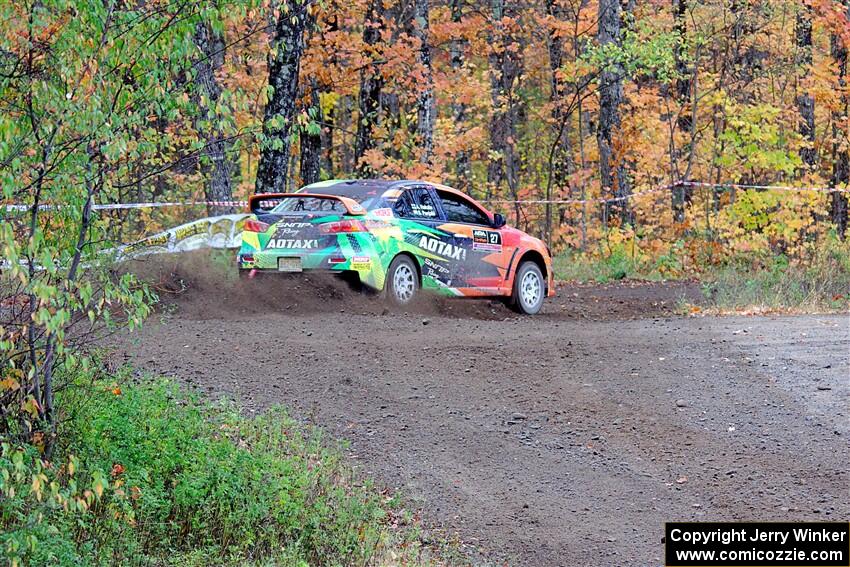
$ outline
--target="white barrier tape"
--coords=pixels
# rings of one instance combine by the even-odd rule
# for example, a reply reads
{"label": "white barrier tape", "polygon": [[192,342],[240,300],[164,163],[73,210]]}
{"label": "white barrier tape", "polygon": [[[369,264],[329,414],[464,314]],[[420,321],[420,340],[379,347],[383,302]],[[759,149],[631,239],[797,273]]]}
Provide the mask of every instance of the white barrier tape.
{"label": "white barrier tape", "polygon": [[[493,199],[480,201],[484,203],[499,204],[554,204],[558,205],[581,204],[600,204],[620,202],[648,195],[668,192],[676,187],[705,187],[723,190],[737,189],[746,190],[769,190],[795,192],[850,193],[850,188],[824,187],[809,186],[805,187],[737,184],[697,182],[682,182],[674,185],[667,185],[653,189],[630,194],[626,196],[609,198],[543,200],[511,200]],[[150,202],[95,204],[91,206],[93,210],[115,210],[193,206],[248,207],[248,201],[197,201],[175,202]],[[32,206],[20,204],[3,205],[7,212],[20,211],[29,211]],[[50,210],[63,206],[46,204],[39,206],[39,210]]]}
{"label": "white barrier tape", "polygon": [[671,187],[666,187],[634,193],[626,196],[605,199],[601,198],[593,199],[577,199],[555,200],[483,200],[482,203],[505,204],[600,204],[624,201],[646,195],[668,192]]}
{"label": "white barrier tape", "polygon": [[719,183],[695,182],[683,182],[675,186],[710,187],[722,189],[740,189],[747,190],[751,189],[760,190],[771,190],[795,192],[813,192],[836,193],[850,193],[850,188],[825,187],[813,186],[800,187],[790,186],[777,186]]}
{"label": "white barrier tape", "polygon": [[480,202],[495,204],[553,204],[557,205],[580,204],[602,204],[620,202],[648,195],[668,192],[677,187],[706,187],[724,190],[736,189],[745,190],[771,190],[791,192],[850,193],[850,188],[820,187],[767,186],[759,185],[731,184],[719,184],[700,182],[683,182],[675,185],[668,185],[653,189],[635,193],[626,196],[610,198],[550,200],[484,200]]}
{"label": "white barrier tape", "polygon": [[[248,206],[248,201],[190,201],[188,202],[155,202],[121,203],[97,204],[92,205],[92,210],[112,210],[135,209],[188,206],[210,206],[233,207],[239,207],[243,208]],[[13,204],[5,205],[5,211],[10,212],[17,211],[22,212],[31,210],[32,205]],[[39,206],[39,210],[50,210],[61,208],[63,205],[56,205],[47,204]]]}

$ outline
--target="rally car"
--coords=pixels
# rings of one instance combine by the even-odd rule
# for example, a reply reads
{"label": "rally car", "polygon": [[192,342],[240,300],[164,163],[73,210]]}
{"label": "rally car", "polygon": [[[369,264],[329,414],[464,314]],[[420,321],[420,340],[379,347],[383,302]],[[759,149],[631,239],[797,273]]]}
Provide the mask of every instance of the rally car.
{"label": "rally car", "polygon": [[259,274],[324,270],[356,277],[362,284],[385,294],[390,301],[399,305],[408,304],[420,290],[432,290],[453,296],[474,297],[504,297],[519,313],[534,314],[540,311],[545,297],[554,295],[553,275],[550,254],[542,241],[506,225],[502,215],[491,213],[480,204],[457,190],[438,184],[414,181],[357,180],[333,180],[309,185],[291,194],[256,194],[248,200],[252,215],[245,221],[237,263],[242,275],[253,278]]}

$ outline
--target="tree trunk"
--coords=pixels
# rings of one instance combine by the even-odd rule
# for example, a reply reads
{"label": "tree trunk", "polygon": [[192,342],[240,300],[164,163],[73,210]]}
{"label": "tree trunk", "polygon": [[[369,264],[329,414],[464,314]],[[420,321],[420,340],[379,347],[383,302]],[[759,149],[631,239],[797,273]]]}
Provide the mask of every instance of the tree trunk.
{"label": "tree trunk", "polygon": [[315,113],[315,119],[320,124],[318,130],[312,131],[308,129],[301,133],[300,142],[301,146],[300,161],[300,171],[301,181],[303,185],[308,185],[316,182],[320,180],[320,171],[322,155],[322,147],[321,124],[323,120],[321,113],[318,82],[314,79],[310,80],[310,95],[312,111]]}
{"label": "tree trunk", "polygon": [[[506,23],[503,19],[515,19],[518,15],[515,11],[519,8],[511,2],[506,5],[504,0],[492,0],[491,5],[496,35],[490,37],[492,48],[489,57],[489,61],[493,110],[490,128],[490,141],[493,154],[488,165],[488,193],[498,191],[504,181],[506,182],[513,198],[518,198],[518,183],[519,165],[515,148],[518,107],[515,98],[514,88],[524,70],[517,38],[513,36],[512,30],[506,29]],[[520,223],[520,206],[515,205],[516,223]]]}
{"label": "tree trunk", "polygon": [[361,73],[361,81],[359,99],[359,116],[355,144],[354,162],[359,174],[364,176],[374,173],[368,165],[362,161],[367,152],[375,147],[375,142],[372,135],[374,127],[378,122],[380,115],[380,103],[383,80],[377,55],[374,51],[376,45],[381,41],[381,31],[383,27],[383,0],[370,0],[366,16],[364,35],[364,42],[372,52],[368,54],[372,59],[372,63]]}
{"label": "tree trunk", "polygon": [[[839,124],[844,122],[847,118],[850,107],[850,96],[846,95],[848,64],[848,47],[839,36],[832,35],[831,40],[831,54],[838,67],[838,85],[841,96],[841,102],[842,112],[833,112],[833,160],[834,166],[832,178],[832,185],[837,188],[846,189],[850,180],[850,157],[846,143],[846,133],[842,131]],[[841,239],[845,240],[848,220],[848,201],[846,193],[832,192],[831,197],[830,216]],[[844,0],[843,5],[848,7],[848,0]],[[847,16],[850,17],[850,9]]]}
{"label": "tree trunk", "polygon": [[417,101],[418,116],[417,123],[417,137],[421,145],[420,162],[426,164],[430,164],[433,156],[433,137],[436,114],[432,66],[431,62],[429,30],[429,0],[415,0],[415,13],[414,32],[419,42],[418,60],[423,70],[425,81]]}
{"label": "tree trunk", "polygon": [[[692,87],[688,59],[687,30],[687,0],[673,0],[674,6],[675,29],[679,38],[679,43],[675,52],[675,65],[677,74],[676,85],[676,97],[680,110],[677,122],[678,130],[691,136],[694,125],[691,113],[688,108],[691,103]],[[674,221],[678,223],[684,222],[686,205],[690,203],[692,198],[692,187],[676,184],[672,189],[672,206]],[[682,147],[675,155],[677,181],[687,181],[687,179],[680,179],[678,171],[678,158],[694,149]]]}
{"label": "tree trunk", "polygon": [[[797,106],[800,117],[800,133],[807,145],[801,149],[800,156],[809,171],[815,168],[817,161],[817,152],[813,146],[815,139],[815,104],[812,95],[808,92],[800,92],[797,97]],[[795,30],[797,53],[796,61],[798,76],[806,76],[811,72],[812,60],[812,33],[811,10],[809,6],[802,4],[797,15]]]}
{"label": "tree trunk", "polygon": [[[469,153],[463,149],[459,149],[455,155],[456,171],[455,185],[459,189],[469,192],[471,188],[471,166]],[[464,64],[464,57],[465,41],[459,38],[453,38],[450,45],[450,64],[456,80],[461,80],[461,75]],[[452,105],[452,112],[456,132],[460,134],[465,130],[466,114],[466,104],[455,99]],[[462,22],[463,14],[462,10],[466,0],[451,0],[450,5],[452,22],[458,24]]]}
{"label": "tree trunk", "polygon": [[[491,155],[487,169],[487,180],[488,184],[487,195],[488,199],[500,187],[504,177],[504,147],[506,143],[507,135],[505,131],[505,112],[502,108],[504,104],[503,99],[504,95],[503,86],[503,69],[502,60],[504,56],[502,50],[502,55],[493,48],[488,56],[491,87],[491,96],[493,107],[490,128],[490,137]],[[492,0],[492,6],[494,27],[498,27],[503,15],[503,0]],[[498,39],[491,32],[490,39],[491,48]]]}
{"label": "tree trunk", "polygon": [[[575,168],[571,138],[570,120],[572,115],[566,113],[564,106],[568,88],[561,76],[560,71],[563,64],[564,52],[564,39],[557,34],[554,29],[549,32],[548,42],[551,90],[550,99],[552,106],[552,117],[555,127],[556,137],[556,146],[553,159],[552,186],[559,190],[568,185],[568,178]],[[562,0],[547,0],[547,12],[554,20],[563,21],[565,17]],[[549,230],[550,206],[547,204],[547,235]]]}
{"label": "tree trunk", "polygon": [[[232,197],[234,165],[228,156],[232,143],[225,140],[217,124],[219,118],[216,109],[222,90],[216,79],[215,73],[224,63],[224,42],[221,36],[213,32],[207,23],[199,22],[195,27],[194,41],[202,55],[199,62],[194,65],[195,70],[193,96],[198,113],[194,123],[195,129],[205,142],[200,158],[200,168],[205,180],[205,196],[207,201],[231,201]],[[233,207],[207,205],[208,214],[212,216],[236,212]]]}
{"label": "tree trunk", "polygon": [[[397,92],[388,92],[385,90],[381,93],[380,104],[381,118],[387,133],[387,139],[394,140],[400,131],[405,131],[405,137],[408,132],[411,136],[415,135],[415,121],[411,120],[407,120],[409,113],[401,98]],[[407,154],[405,146],[397,144],[390,144],[388,147],[381,148],[384,154],[396,160],[404,160],[403,155]]]}
{"label": "tree trunk", "polygon": [[328,110],[327,114],[322,113],[321,144],[322,150],[321,166],[325,171],[327,176],[332,179],[336,177],[336,169],[333,152],[334,151],[336,120],[337,113],[336,106],[332,106]]}
{"label": "tree trunk", "polygon": [[305,32],[312,19],[310,12],[311,0],[293,0],[289,5],[288,12],[281,9],[276,25],[272,46],[273,55],[269,60],[269,84],[273,90],[265,109],[263,124],[263,131],[265,139],[259,164],[255,189],[256,193],[269,192],[285,192],[289,173],[290,147],[290,134],[296,106],[296,100],[301,58],[305,48]]}
{"label": "tree trunk", "polygon": [[338,109],[335,115],[335,122],[338,126],[338,130],[343,140],[339,145],[339,153],[338,158],[340,170],[344,173],[344,177],[350,176],[355,170],[355,165],[353,147],[357,144],[346,143],[346,138],[345,133],[354,132],[353,117],[354,100],[352,95],[344,95],[339,98]]}
{"label": "tree trunk", "polygon": [[[321,134],[321,144],[322,150],[321,167],[329,179],[337,178],[337,164],[345,160],[335,160],[334,155],[338,124],[340,111],[342,113],[351,97],[343,95],[332,105],[323,106],[320,99],[321,118],[322,123]],[[323,32],[334,33],[339,31],[339,14],[335,13],[329,19],[325,20]],[[350,144],[342,143],[340,151],[348,153],[350,162],[351,149]],[[340,63],[336,53],[330,55],[330,63],[335,65]],[[345,128],[339,135],[344,141],[345,137]],[[343,167],[345,174],[350,173],[351,169]]]}
{"label": "tree trunk", "polygon": [[[628,198],[631,193],[630,180],[621,156],[614,155],[614,141],[621,124],[619,109],[623,96],[622,78],[624,71],[620,63],[612,63],[607,65],[600,74],[599,83],[600,106],[597,133],[597,140],[599,148],[599,167],[603,194],[612,194],[618,201],[606,202],[604,210],[605,219],[609,219],[614,214],[618,214],[622,225],[634,224],[634,218]],[[619,0],[600,0],[598,20],[598,41],[601,46],[612,44],[621,45],[622,37],[621,10]]]}

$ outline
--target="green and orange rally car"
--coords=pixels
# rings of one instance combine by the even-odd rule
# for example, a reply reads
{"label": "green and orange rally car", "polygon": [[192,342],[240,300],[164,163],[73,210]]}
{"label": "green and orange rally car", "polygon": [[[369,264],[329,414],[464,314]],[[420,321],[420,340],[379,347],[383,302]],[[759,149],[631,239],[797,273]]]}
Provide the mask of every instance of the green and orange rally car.
{"label": "green and orange rally car", "polygon": [[408,304],[419,290],[432,290],[451,296],[474,297],[498,296],[506,298],[518,312],[534,315],[541,309],[544,297],[555,295],[550,254],[542,241],[506,225],[502,215],[489,212],[477,202],[459,191],[442,185],[416,181],[334,180],[312,184],[289,194],[257,194],[250,198],[251,217],[245,221],[241,246],[237,258],[240,274],[250,277],[267,272],[300,272],[310,270],[324,270],[357,277],[362,284],[385,293],[389,300],[400,305]]}

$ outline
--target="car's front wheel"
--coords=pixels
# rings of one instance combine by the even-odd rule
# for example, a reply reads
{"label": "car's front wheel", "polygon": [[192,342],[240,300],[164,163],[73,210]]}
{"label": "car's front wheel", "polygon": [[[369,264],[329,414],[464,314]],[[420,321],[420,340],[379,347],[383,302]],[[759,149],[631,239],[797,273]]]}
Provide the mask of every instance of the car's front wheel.
{"label": "car's front wheel", "polygon": [[409,304],[416,294],[419,288],[419,281],[417,269],[410,257],[404,255],[400,255],[395,258],[390,265],[387,273],[386,294],[388,300],[395,305],[402,306]]}
{"label": "car's front wheel", "polygon": [[545,294],[545,280],[539,267],[535,262],[529,261],[524,261],[519,267],[515,275],[513,294],[511,300],[511,304],[514,309],[520,313],[529,315],[533,315],[538,313],[542,307]]}

